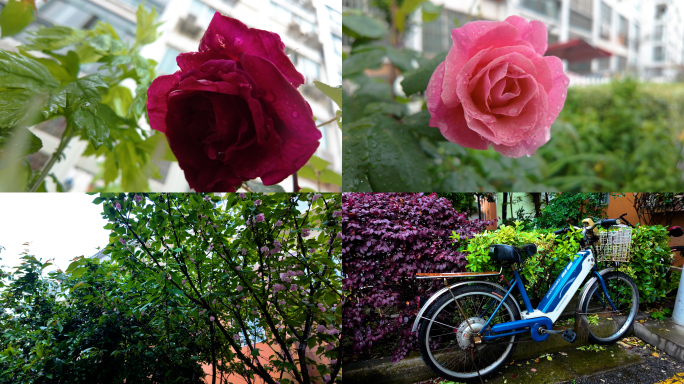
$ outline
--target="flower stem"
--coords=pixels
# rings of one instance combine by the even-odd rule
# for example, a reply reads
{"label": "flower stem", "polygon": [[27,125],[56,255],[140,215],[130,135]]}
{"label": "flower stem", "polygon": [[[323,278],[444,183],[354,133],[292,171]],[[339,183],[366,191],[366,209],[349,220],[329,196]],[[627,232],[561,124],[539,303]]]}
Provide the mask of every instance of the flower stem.
{"label": "flower stem", "polygon": [[39,187],[54,165],[59,159],[61,156],[63,151],[70,141],[74,134],[74,130],[67,124],[67,128],[60,141],[59,145],[48,161],[44,166],[39,175],[35,178],[33,182],[28,189],[28,192],[35,192]]}
{"label": "flower stem", "polygon": [[322,123],[318,125],[317,126],[317,127],[321,127],[332,122],[336,121],[341,116],[335,116],[335,117]]}
{"label": "flower stem", "polygon": [[299,192],[300,188],[298,184],[298,177],[297,173],[295,173],[292,175],[293,187],[293,193],[295,193]]}

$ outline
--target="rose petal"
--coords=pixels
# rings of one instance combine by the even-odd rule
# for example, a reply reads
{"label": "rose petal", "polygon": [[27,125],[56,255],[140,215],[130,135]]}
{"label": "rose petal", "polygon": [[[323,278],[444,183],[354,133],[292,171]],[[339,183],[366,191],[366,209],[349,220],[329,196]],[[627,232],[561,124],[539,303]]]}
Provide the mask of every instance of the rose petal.
{"label": "rose petal", "polygon": [[258,56],[242,53],[240,57],[240,61],[247,72],[251,74],[260,74],[253,76],[258,88],[264,92],[269,101],[269,105],[279,118],[280,122],[274,120],[275,127],[282,141],[282,149],[276,167],[260,176],[264,185],[270,185],[278,183],[301,168],[311,157],[318,147],[322,135],[313,121],[313,114],[309,105],[300,94],[275,67],[272,63]]}
{"label": "rose petal", "polygon": [[569,79],[563,71],[562,61],[558,57],[552,56],[544,57],[544,58],[548,64],[551,72],[552,80],[552,86],[551,90],[547,91],[548,97],[548,104],[547,123],[549,127],[558,116],[563,107],[567,93],[567,88],[569,84]]}
{"label": "rose petal", "polygon": [[443,101],[447,107],[455,106],[458,102],[458,97],[453,86],[459,79],[457,78],[460,73],[463,66],[481,50],[489,49],[513,45],[517,36],[517,31],[514,26],[505,22],[475,21],[465,24],[463,27],[452,30],[452,39],[454,43],[447,56],[445,61],[446,65],[442,97]]}
{"label": "rose petal", "polygon": [[204,52],[189,52],[181,53],[177,56],[176,61],[178,65],[182,72],[186,72],[195,69],[200,69],[200,67],[208,61],[213,60],[227,60],[228,58],[224,55],[218,52],[214,51],[208,51]]}
{"label": "rose petal", "polygon": [[180,72],[176,72],[175,74],[160,76],[154,79],[149,88],[147,93],[148,97],[147,103],[147,107],[150,125],[154,129],[164,133],[166,132],[166,125],[165,120],[167,113],[167,96],[169,93],[178,82],[180,77]]}
{"label": "rose petal", "polygon": [[243,52],[266,59],[279,69],[292,85],[296,87],[304,83],[305,79],[296,69],[284,51],[285,47],[279,36],[275,33],[248,27],[238,20],[220,14],[216,12],[210,24],[200,42],[199,51],[215,51],[225,55],[230,59],[238,60],[239,54]]}
{"label": "rose petal", "polygon": [[547,49],[548,38],[546,26],[542,22],[535,20],[528,22],[523,18],[516,15],[512,15],[505,19],[505,22],[509,23],[514,26],[515,26],[518,31],[518,39],[526,41],[530,43],[536,52],[540,55],[544,55]]}
{"label": "rose petal", "polygon": [[444,104],[439,96],[441,94],[445,67],[444,61],[437,67],[430,80],[426,92],[426,96],[428,109],[431,114],[430,126],[439,128],[442,134],[450,141],[465,147],[477,149],[487,149],[489,146],[489,142],[473,131],[467,125],[461,105],[449,109]]}

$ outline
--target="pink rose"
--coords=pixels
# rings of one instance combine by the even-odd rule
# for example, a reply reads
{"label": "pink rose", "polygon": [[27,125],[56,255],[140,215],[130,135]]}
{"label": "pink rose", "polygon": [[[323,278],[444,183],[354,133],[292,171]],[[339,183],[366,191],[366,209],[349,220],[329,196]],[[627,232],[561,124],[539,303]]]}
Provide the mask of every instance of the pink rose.
{"label": "pink rose", "polygon": [[249,28],[238,20],[224,16],[216,12],[200,43],[198,52],[182,53],[176,58],[180,70],[171,75],[157,77],[149,87],[147,108],[151,127],[165,134],[190,186],[199,192],[209,191],[232,192],[244,181],[260,177],[265,185],[277,184],[301,168],[317,149],[321,135],[314,122],[311,108],[296,88],[304,83],[304,78],[296,69],[284,51],[285,46],[277,34],[262,30]]}
{"label": "pink rose", "polygon": [[426,102],[431,115],[430,126],[437,127],[448,140],[465,147],[484,150],[491,146],[504,156],[513,157],[530,156],[550,139],[550,127],[564,105],[569,79],[563,72],[561,59],[552,56],[544,57],[547,46],[547,31],[545,25],[538,21],[528,22],[519,16],[510,16],[504,21],[475,21],[453,30],[452,37],[454,43],[445,61],[438,66],[431,78],[426,91]]}

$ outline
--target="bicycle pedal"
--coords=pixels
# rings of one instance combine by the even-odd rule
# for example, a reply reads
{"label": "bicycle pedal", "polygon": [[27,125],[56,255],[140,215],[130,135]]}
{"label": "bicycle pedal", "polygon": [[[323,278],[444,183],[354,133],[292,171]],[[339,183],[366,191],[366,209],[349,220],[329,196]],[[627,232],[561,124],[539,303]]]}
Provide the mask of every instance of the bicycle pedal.
{"label": "bicycle pedal", "polygon": [[577,338],[577,334],[569,329],[566,329],[562,334],[562,338],[568,342],[570,343],[574,343],[575,342]]}

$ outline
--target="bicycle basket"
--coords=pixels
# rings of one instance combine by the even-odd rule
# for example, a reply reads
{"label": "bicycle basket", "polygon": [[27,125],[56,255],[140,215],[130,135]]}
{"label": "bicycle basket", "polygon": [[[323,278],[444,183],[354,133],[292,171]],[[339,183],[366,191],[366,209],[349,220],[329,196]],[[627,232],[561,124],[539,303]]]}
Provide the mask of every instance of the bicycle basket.
{"label": "bicycle basket", "polygon": [[631,258],[630,249],[632,228],[627,226],[621,225],[613,227],[608,230],[599,232],[598,254],[599,252],[598,261],[629,262]]}

